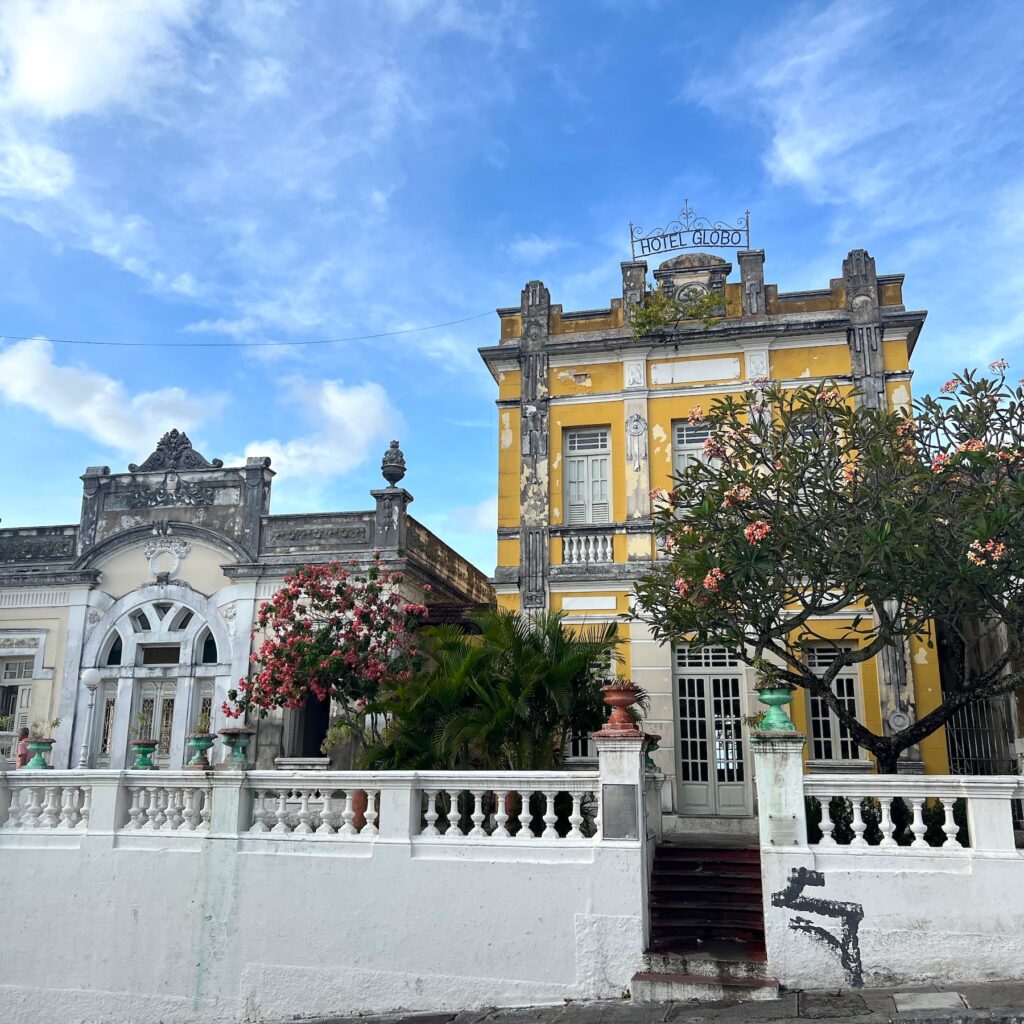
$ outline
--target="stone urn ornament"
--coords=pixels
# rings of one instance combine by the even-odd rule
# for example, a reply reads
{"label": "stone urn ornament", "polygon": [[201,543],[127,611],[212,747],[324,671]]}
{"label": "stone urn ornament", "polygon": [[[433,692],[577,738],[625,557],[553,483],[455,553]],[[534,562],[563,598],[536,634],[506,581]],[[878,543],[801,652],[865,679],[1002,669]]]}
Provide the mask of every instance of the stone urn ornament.
{"label": "stone urn ornament", "polygon": [[28,750],[34,755],[25,765],[25,769],[32,770],[47,770],[53,767],[46,759],[51,754],[55,739],[51,734],[60,724],[59,718],[47,723],[34,722],[26,741]]}
{"label": "stone urn ornament", "polygon": [[400,448],[398,440],[392,440],[388,449],[383,456],[381,467],[382,475],[390,487],[395,487],[404,477],[406,473],[406,465],[404,455]]}
{"label": "stone urn ornament", "polygon": [[152,757],[158,747],[158,741],[153,739],[135,739],[129,742],[133,751],[134,759],[131,766],[132,770],[155,770],[158,766],[152,762]]}
{"label": "stone urn ornament", "polygon": [[216,741],[217,736],[210,732],[210,716],[204,713],[200,715],[197,721],[195,731],[186,736],[186,746],[192,754],[185,767],[192,770],[210,770],[212,766],[208,756],[208,752]]}
{"label": "stone urn ornament", "polygon": [[618,735],[629,736],[642,735],[628,709],[637,703],[641,690],[631,680],[617,680],[600,687],[604,701],[612,710],[607,722],[596,735],[606,737]]}
{"label": "stone urn ornament", "polygon": [[250,767],[247,751],[256,730],[250,726],[224,727],[218,733],[226,750],[225,758],[218,767],[227,770],[244,770]]}
{"label": "stone urn ornament", "polygon": [[759,731],[776,732],[796,732],[796,726],[785,709],[792,701],[795,686],[779,677],[776,667],[760,659],[755,665],[757,675],[755,686],[759,701],[767,706],[768,710],[759,727]]}

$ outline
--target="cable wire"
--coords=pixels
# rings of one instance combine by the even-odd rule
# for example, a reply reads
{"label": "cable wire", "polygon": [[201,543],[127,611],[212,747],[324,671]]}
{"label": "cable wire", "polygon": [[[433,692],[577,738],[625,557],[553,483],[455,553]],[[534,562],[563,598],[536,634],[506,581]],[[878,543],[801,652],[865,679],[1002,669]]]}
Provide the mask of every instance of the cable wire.
{"label": "cable wire", "polygon": [[286,341],[257,341],[253,342],[231,341],[165,342],[84,340],[65,338],[49,338],[41,334],[30,336],[19,336],[0,334],[0,340],[9,341],[47,340],[54,344],[108,347],[155,348],[235,348],[318,346],[384,338],[439,329],[457,325],[494,315],[492,309],[482,313],[463,318],[437,324],[342,338]]}

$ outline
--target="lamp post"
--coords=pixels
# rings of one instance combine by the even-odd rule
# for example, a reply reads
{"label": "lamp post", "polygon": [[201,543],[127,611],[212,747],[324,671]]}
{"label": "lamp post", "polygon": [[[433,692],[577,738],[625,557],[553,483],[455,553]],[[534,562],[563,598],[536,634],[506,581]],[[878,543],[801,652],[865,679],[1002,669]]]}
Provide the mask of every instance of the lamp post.
{"label": "lamp post", "polygon": [[77,769],[89,769],[94,722],[95,695],[101,680],[101,675],[96,668],[88,668],[82,672],[80,678],[81,684],[89,690],[89,699],[86,722]]}

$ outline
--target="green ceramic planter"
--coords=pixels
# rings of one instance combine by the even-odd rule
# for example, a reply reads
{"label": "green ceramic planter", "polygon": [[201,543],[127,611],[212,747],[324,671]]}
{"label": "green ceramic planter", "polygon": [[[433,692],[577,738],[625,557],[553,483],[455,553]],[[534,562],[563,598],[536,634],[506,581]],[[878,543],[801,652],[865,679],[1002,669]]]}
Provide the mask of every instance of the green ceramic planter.
{"label": "green ceramic planter", "polygon": [[797,728],[785,709],[786,705],[791,704],[793,697],[792,687],[772,687],[770,688],[757,688],[758,699],[769,708],[759,728],[762,731],[795,732]]}
{"label": "green ceramic planter", "polygon": [[137,740],[130,742],[136,756],[132,768],[134,770],[153,770],[157,769],[157,765],[153,764],[152,757],[158,747],[158,741],[154,740]]}
{"label": "green ceramic planter", "polygon": [[25,766],[25,769],[36,770],[43,770],[53,768],[45,759],[51,752],[55,740],[51,738],[28,738],[27,747],[34,755]]}
{"label": "green ceramic planter", "polygon": [[243,770],[249,765],[247,750],[255,733],[254,729],[247,727],[230,727],[218,731],[222,741],[228,752],[220,767],[235,770]]}
{"label": "green ceramic planter", "polygon": [[216,740],[216,736],[208,733],[194,733],[187,736],[187,746],[192,755],[187,764],[187,768],[206,770],[212,767],[208,758],[207,753],[212,747]]}

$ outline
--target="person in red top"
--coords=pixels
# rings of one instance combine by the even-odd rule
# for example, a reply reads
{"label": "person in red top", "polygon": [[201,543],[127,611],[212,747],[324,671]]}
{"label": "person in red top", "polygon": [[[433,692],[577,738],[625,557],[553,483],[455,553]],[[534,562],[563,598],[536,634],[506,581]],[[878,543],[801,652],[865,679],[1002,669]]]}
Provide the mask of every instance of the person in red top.
{"label": "person in red top", "polygon": [[28,746],[29,729],[23,726],[18,732],[18,741],[16,752],[16,768],[20,769],[26,766],[31,757]]}

